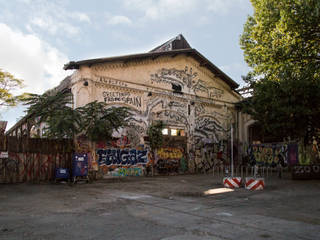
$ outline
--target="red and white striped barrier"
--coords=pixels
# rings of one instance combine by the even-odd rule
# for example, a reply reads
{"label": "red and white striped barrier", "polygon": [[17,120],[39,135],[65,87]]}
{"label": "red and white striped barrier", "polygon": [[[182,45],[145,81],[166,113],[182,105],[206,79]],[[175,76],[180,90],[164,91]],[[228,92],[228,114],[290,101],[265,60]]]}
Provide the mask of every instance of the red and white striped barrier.
{"label": "red and white striped barrier", "polygon": [[245,184],[245,188],[248,190],[263,190],[265,185],[264,178],[257,178],[247,177],[246,180]]}
{"label": "red and white striped barrier", "polygon": [[226,177],[223,179],[223,183],[226,188],[239,188],[241,184],[241,177]]}

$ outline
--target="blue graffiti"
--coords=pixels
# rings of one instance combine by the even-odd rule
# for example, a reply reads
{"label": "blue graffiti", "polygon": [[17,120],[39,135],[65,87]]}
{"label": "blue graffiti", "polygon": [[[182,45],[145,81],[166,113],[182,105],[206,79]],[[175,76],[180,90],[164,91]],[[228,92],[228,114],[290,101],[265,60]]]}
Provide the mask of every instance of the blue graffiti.
{"label": "blue graffiti", "polygon": [[97,149],[98,161],[99,165],[121,165],[119,166],[127,165],[125,166],[132,165],[143,164],[147,164],[148,160],[148,152],[147,150],[125,149],[99,149],[98,151]]}

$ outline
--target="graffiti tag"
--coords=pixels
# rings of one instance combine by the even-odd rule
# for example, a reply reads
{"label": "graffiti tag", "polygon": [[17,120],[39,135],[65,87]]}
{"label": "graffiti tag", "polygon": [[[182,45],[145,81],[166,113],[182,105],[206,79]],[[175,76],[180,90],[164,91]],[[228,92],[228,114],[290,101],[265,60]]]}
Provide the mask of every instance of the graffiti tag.
{"label": "graffiti tag", "polygon": [[165,147],[164,147],[157,150],[157,155],[159,159],[181,159],[183,156],[183,150],[179,148]]}
{"label": "graffiti tag", "polygon": [[143,174],[142,168],[118,168],[113,171],[112,172],[112,176],[119,176],[123,177],[128,176],[142,176]]}
{"label": "graffiti tag", "polygon": [[113,165],[117,165],[121,166],[124,165],[128,166],[131,165],[144,164],[142,165],[147,164],[148,160],[148,152],[147,150],[125,149],[98,149],[97,152],[98,158],[98,162],[100,166],[106,165],[107,166]]}
{"label": "graffiti tag", "polygon": [[115,102],[128,104],[137,107],[141,107],[142,105],[142,103],[141,96],[132,96],[130,92],[107,92],[105,91],[103,92],[104,102],[109,103],[115,103]]}

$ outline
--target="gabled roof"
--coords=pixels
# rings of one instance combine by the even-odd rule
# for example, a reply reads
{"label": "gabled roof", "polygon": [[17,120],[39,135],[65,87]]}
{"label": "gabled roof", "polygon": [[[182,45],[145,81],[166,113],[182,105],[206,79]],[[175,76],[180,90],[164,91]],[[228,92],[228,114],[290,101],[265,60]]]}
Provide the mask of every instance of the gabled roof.
{"label": "gabled roof", "polygon": [[79,69],[81,66],[86,65],[90,67],[95,64],[120,61],[124,62],[128,62],[134,60],[141,60],[149,58],[154,59],[163,56],[169,56],[173,57],[182,54],[193,57],[196,60],[200,62],[200,66],[206,67],[216,76],[220,78],[228,84],[232,89],[236,89],[240,86],[221,70],[211,62],[195,49],[191,48],[189,44],[181,34],[176,37],[159,46],[147,53],[143,53],[127,55],[110,57],[104,58],[91,59],[78,61],[71,61],[63,66],[65,70],[72,69]]}
{"label": "gabled roof", "polygon": [[150,51],[151,52],[159,52],[175,50],[182,49],[190,49],[191,47],[182,34],[179,34],[179,35],[174,38],[173,38],[161,45],[157,47]]}

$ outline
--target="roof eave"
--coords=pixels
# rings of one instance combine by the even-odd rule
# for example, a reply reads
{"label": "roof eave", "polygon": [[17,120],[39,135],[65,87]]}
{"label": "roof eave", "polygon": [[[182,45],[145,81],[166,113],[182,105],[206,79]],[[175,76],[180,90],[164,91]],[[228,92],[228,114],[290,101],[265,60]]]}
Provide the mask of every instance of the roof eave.
{"label": "roof eave", "polygon": [[76,61],[72,61],[64,65],[64,70],[73,69],[79,69],[83,65],[87,65],[92,66],[90,65],[97,64],[107,62],[118,61],[122,61],[136,59],[141,59],[145,58],[163,56],[168,55],[185,54],[185,53],[189,54],[193,54],[197,57],[203,62],[204,62],[203,66],[207,66],[215,75],[223,79],[233,90],[240,86],[234,81],[226,74],[200,53],[195,49],[189,48],[187,49],[181,49],[169,51],[159,52],[153,52],[137,54],[128,55],[112,57],[105,58],[101,58],[85,60],[74,62]]}
{"label": "roof eave", "polygon": [[239,84],[237,83],[233,80],[226,74],[210,61],[199,52],[195,49],[194,50],[195,52],[198,56],[199,57],[205,61],[205,64],[203,64],[204,66],[208,64],[209,67],[213,69],[212,71],[215,75],[216,76],[222,78],[233,90],[239,87]]}

